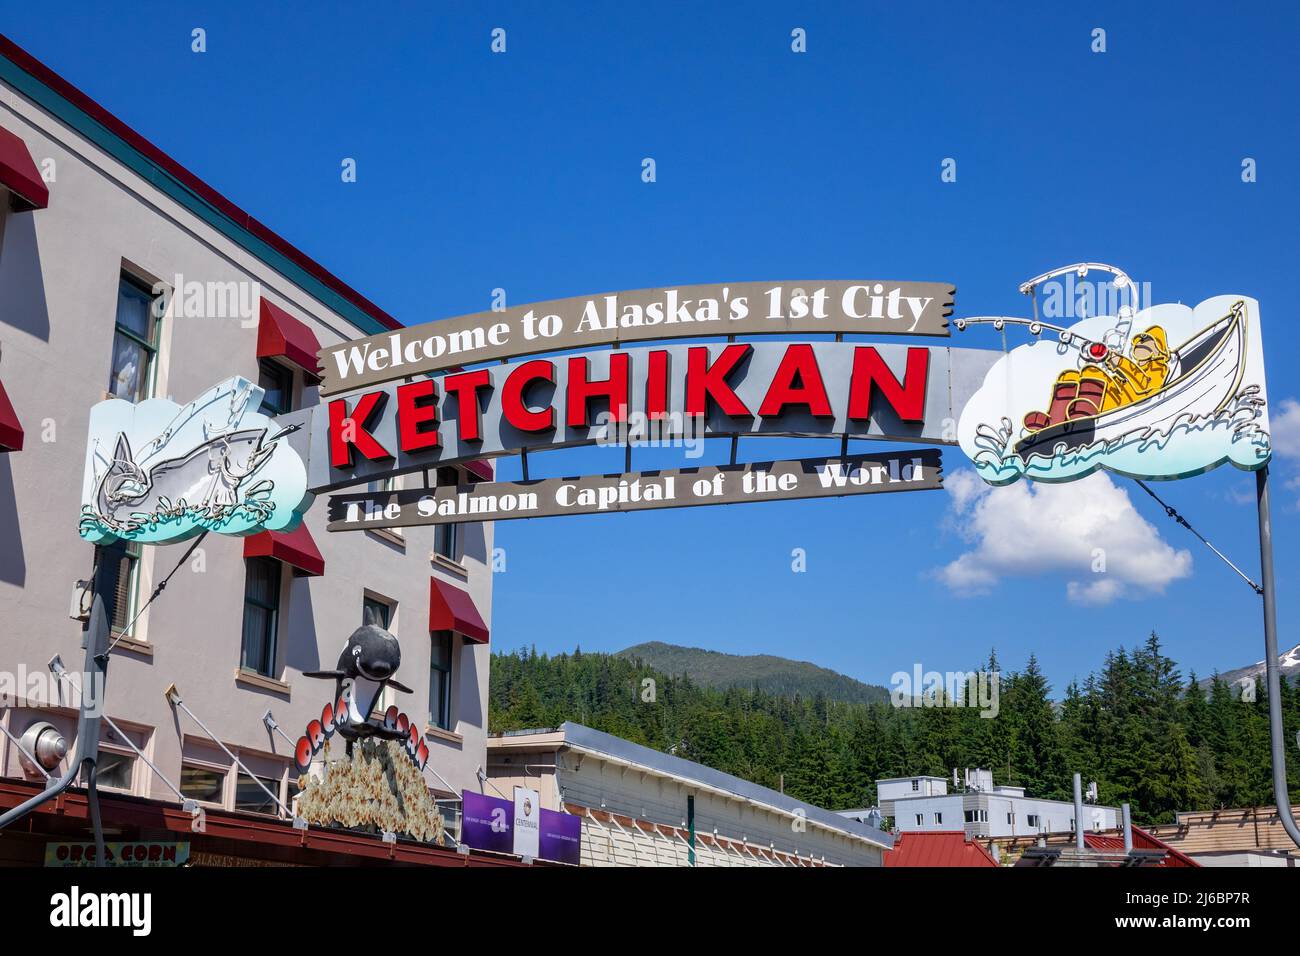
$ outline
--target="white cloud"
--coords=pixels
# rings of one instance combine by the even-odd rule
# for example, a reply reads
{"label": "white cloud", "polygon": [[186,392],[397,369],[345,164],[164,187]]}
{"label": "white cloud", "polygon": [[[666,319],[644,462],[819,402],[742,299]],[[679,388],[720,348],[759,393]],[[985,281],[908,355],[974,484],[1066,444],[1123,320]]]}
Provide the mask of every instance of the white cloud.
{"label": "white cloud", "polygon": [[1270,413],[1269,423],[1274,452],[1281,457],[1300,460],[1300,403],[1292,398],[1285,398],[1278,403],[1275,412]]}
{"label": "white cloud", "polygon": [[1135,509],[1126,491],[1103,471],[1073,482],[1052,484],[1023,481],[997,489],[986,484],[969,470],[946,477],[945,484],[951,497],[951,523],[972,547],[938,571],[946,583],[958,595],[985,592],[1004,577],[1066,576],[1066,597],[1074,603],[1102,605],[1121,597],[1163,592],[1168,584],[1192,573],[1192,553],[1171,547]]}
{"label": "white cloud", "polygon": [[1096,575],[1096,580],[1086,583],[1073,580],[1067,582],[1066,589],[1068,599],[1074,603],[1099,606],[1107,604],[1123,594],[1123,583],[1113,576]]}

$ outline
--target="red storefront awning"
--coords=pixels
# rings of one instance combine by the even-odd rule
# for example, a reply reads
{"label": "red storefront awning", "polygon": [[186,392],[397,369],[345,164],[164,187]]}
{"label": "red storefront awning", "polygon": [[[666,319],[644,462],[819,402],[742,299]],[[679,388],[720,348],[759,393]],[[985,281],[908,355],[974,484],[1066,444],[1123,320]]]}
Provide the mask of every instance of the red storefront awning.
{"label": "red storefront awning", "polygon": [[265,531],[245,538],[244,557],[270,557],[283,562],[308,576],[319,576],[324,574],[325,562],[305,524],[301,524],[291,532]]}
{"label": "red storefront awning", "polygon": [[21,138],[0,126],[0,185],[9,190],[11,210],[21,212],[47,208],[49,191],[26,145]]}
{"label": "red storefront awning", "polygon": [[436,578],[430,578],[430,631],[455,631],[474,643],[489,643],[489,631],[469,594],[460,588]]}
{"label": "red storefront awning", "polygon": [[492,462],[486,459],[479,459],[465,462],[463,466],[468,474],[477,479],[487,481],[491,481],[494,476],[494,470]]}
{"label": "red storefront awning", "polygon": [[3,383],[0,383],[0,451],[20,451],[23,446],[24,433],[15,411],[4,390]]}
{"label": "red storefront awning", "polygon": [[257,348],[257,358],[281,359],[299,368],[313,381],[319,381],[319,369],[317,356],[320,346],[316,336],[307,325],[292,316],[283,309],[261,298]]}

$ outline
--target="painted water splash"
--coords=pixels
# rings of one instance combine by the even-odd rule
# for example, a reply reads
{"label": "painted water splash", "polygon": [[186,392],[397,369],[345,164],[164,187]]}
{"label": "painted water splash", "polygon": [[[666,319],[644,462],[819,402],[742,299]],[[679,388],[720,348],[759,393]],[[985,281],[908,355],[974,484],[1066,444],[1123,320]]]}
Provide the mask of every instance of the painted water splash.
{"label": "painted water splash", "polygon": [[1186,477],[1206,472],[1227,462],[1250,471],[1264,466],[1271,454],[1271,440],[1263,424],[1264,401],[1257,386],[1247,386],[1223,409],[1208,416],[1180,415],[1167,430],[1140,429],[1117,438],[1067,450],[1063,440],[1051,458],[1033,454],[1027,460],[1010,450],[1021,437],[1008,418],[1002,418],[999,427],[980,425],[974,441],[979,450],[973,458],[977,472],[989,484],[1004,485],[1023,477],[1049,482],[1073,480],[1101,469],[1140,479],[1152,473],[1152,458],[1159,458],[1162,470],[1174,477]]}
{"label": "painted water splash", "polygon": [[89,505],[83,506],[78,530],[83,539],[94,542],[107,542],[122,538],[145,543],[182,540],[206,530],[229,535],[239,535],[263,530],[277,507],[271,499],[274,483],[263,481],[251,488],[240,503],[204,506],[190,506],[183,498],[174,503],[165,498],[160,499],[158,509],[147,514],[136,512],[123,521],[106,518]]}

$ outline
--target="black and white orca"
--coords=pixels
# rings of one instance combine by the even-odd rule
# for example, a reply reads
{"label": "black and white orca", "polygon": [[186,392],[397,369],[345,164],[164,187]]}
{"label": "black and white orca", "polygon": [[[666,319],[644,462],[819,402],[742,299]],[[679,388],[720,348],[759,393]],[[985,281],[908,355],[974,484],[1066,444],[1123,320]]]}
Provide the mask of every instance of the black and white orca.
{"label": "black and white orca", "polygon": [[401,662],[400,644],[394,634],[375,625],[362,625],[351,634],[339,657],[336,669],[304,672],[304,677],[333,678],[336,682],[335,700],[346,701],[346,713],[337,722],[337,730],[347,741],[373,736],[385,739],[399,739],[405,736],[404,732],[385,727],[369,719],[385,688],[390,686],[404,693],[413,691],[393,677]]}

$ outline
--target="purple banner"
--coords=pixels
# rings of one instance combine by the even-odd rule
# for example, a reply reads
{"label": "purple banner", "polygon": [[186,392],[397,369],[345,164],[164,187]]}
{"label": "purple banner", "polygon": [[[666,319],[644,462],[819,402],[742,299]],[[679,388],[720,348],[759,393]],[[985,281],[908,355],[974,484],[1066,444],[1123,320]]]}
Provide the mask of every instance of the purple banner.
{"label": "purple banner", "polygon": [[580,865],[581,827],[581,818],[577,816],[543,809],[541,812],[540,855],[542,859],[573,865]]}
{"label": "purple banner", "polygon": [[[463,793],[461,842],[471,848],[513,855],[513,805],[511,801],[467,791]],[[575,865],[580,864],[581,819],[573,815],[542,809],[540,813],[540,859]]]}

